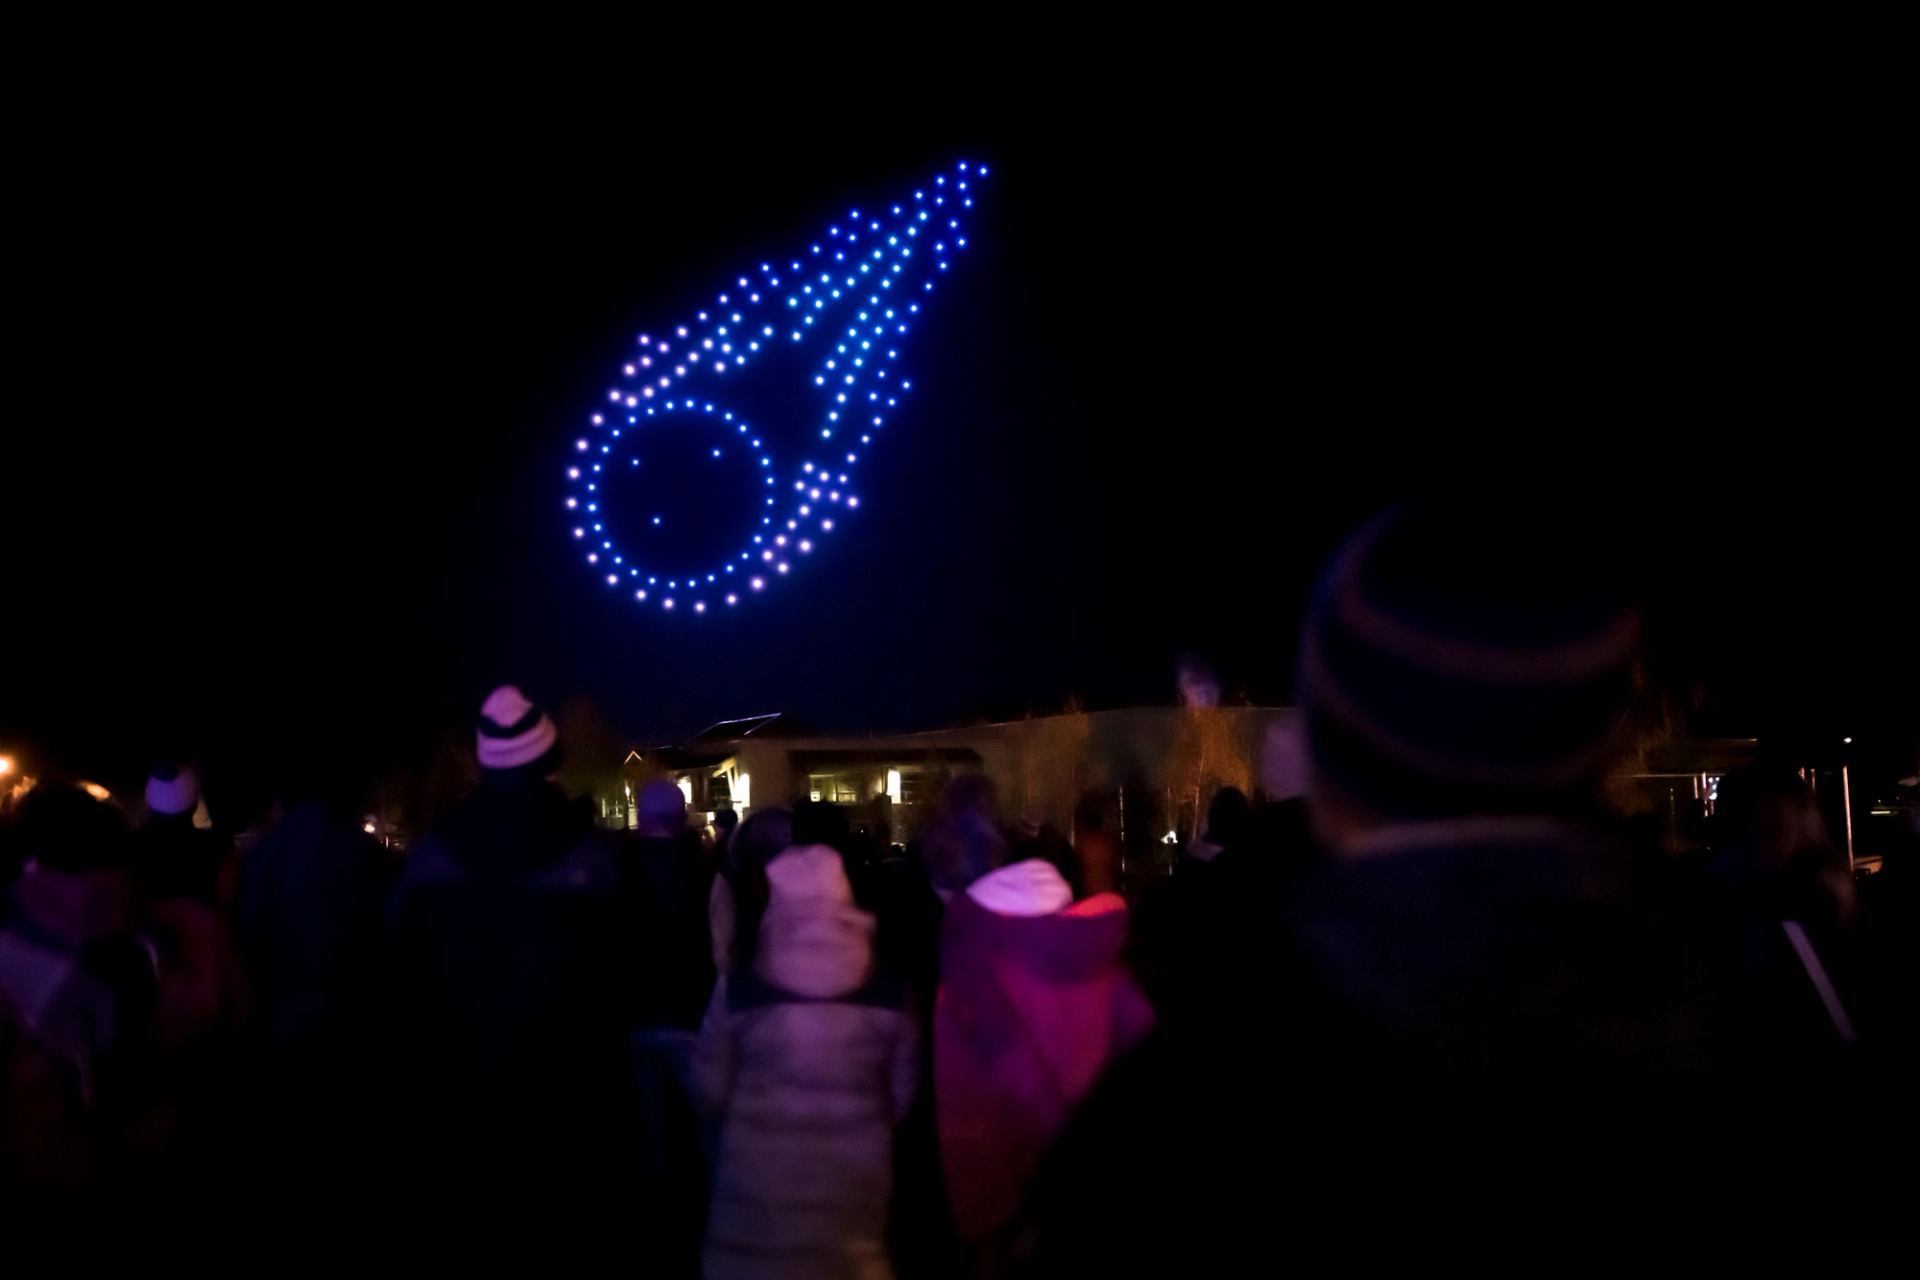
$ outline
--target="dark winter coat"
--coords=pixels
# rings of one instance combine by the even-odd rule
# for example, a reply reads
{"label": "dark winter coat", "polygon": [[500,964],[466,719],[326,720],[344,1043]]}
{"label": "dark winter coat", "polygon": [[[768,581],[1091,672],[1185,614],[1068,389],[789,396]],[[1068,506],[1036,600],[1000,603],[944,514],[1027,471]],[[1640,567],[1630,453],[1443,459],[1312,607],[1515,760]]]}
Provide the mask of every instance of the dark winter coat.
{"label": "dark winter coat", "polygon": [[406,1067],[409,1120],[425,1124],[424,1150],[457,1177],[486,1180],[494,1169],[507,1184],[550,1190],[570,1179],[587,1185],[604,1172],[587,1166],[619,1140],[619,1117],[627,1094],[628,1058],[612,862],[606,847],[557,788],[541,780],[488,772],[474,795],[410,851],[387,911]]}

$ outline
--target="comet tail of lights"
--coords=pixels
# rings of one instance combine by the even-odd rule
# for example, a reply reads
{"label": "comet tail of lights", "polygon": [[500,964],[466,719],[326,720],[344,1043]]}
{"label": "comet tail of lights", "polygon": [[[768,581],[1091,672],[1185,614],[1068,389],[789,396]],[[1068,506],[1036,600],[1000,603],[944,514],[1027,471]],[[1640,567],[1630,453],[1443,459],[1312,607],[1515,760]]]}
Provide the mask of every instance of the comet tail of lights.
{"label": "comet tail of lights", "polygon": [[[778,257],[766,256],[731,274],[712,302],[685,323],[641,333],[616,382],[596,402],[566,446],[565,528],[599,584],[639,607],[687,619],[732,612],[826,549],[860,507],[858,467],[914,387],[902,355],[937,285],[969,242],[969,222],[989,166],[961,161],[894,201],[854,207],[819,236]],[[698,564],[659,564],[657,544],[644,551],[612,528],[621,520],[651,536],[672,537],[672,528],[653,505],[634,511],[634,484],[689,483],[649,454],[662,430],[696,431],[704,458],[746,466],[747,481],[714,495],[715,506],[731,511],[738,500],[740,537]],[[805,428],[777,440],[745,409],[741,395],[772,356],[797,358],[804,375],[778,394],[805,409]]]}

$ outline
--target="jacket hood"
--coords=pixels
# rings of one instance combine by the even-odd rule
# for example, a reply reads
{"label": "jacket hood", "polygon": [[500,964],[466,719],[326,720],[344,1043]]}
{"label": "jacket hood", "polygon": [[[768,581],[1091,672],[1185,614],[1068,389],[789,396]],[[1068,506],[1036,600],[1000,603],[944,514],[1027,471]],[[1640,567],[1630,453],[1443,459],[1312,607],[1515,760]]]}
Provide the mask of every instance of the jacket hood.
{"label": "jacket hood", "polygon": [[1052,864],[1037,858],[1029,858],[992,871],[972,883],[966,892],[976,903],[1000,915],[1027,917],[1041,916],[1060,911],[1072,903],[1072,892],[1064,878]]}
{"label": "jacket hood", "polygon": [[[1128,919],[1124,901],[1116,894],[1102,892],[1075,904],[1058,872],[1045,862],[1031,860],[1000,869],[954,899],[948,910],[948,943],[967,950],[977,948],[993,957],[994,964],[1028,972],[1049,982],[1084,981],[1117,964],[1127,937]],[[1007,906],[1020,907],[1018,912],[995,908]]]}
{"label": "jacket hood", "polygon": [[863,986],[872,972],[874,918],[854,907],[812,902],[802,906],[774,903],[762,919],[754,968],[763,979],[793,994],[820,1000],[843,996]]}
{"label": "jacket hood", "polygon": [[816,999],[842,996],[862,986],[871,972],[875,919],[855,908],[842,857],[829,846],[812,845],[792,848],[775,857],[766,867],[771,900],[762,921],[755,967],[762,978],[794,994]]}

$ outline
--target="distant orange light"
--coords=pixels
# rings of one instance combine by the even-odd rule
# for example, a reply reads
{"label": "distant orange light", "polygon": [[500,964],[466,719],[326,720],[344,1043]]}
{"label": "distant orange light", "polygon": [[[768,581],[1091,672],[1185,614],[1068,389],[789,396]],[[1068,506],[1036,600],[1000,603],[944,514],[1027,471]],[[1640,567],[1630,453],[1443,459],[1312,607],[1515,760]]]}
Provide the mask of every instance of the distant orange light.
{"label": "distant orange light", "polygon": [[82,782],[81,787],[90,796],[97,801],[105,802],[111,800],[111,794],[108,789],[99,784],[91,782]]}
{"label": "distant orange light", "polygon": [[15,763],[12,756],[0,755],[0,777],[11,774],[15,768]]}

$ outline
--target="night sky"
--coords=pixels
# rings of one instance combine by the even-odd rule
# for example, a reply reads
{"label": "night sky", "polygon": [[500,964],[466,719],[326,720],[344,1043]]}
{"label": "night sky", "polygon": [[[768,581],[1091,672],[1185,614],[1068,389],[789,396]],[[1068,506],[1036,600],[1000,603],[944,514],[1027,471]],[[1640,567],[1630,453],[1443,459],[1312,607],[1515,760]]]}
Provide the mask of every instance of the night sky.
{"label": "night sky", "polygon": [[[1207,93],[1139,84],[923,116],[759,107],[715,127],[665,127],[659,93],[589,107],[526,95],[486,109],[429,92],[292,102],[209,93],[145,97],[38,127],[24,160],[30,233],[15,236],[27,328],[4,445],[6,608],[0,631],[0,730],[94,774],[135,771],[160,747],[322,737],[378,761],[417,757],[503,679],[554,706],[586,699],[629,741],[670,741],[719,718],[779,709],[824,729],[909,728],[1061,707],[1171,701],[1178,655],[1205,655],[1231,698],[1286,700],[1298,614],[1316,566],[1357,519],[1418,492],[1557,493],[1596,511],[1587,534],[1626,547],[1645,577],[1663,669],[1697,690],[1706,730],[1899,731],[1916,724],[1912,398],[1896,391],[1886,208],[1859,158],[1814,129],[1601,114],[1549,127],[1516,110],[1466,128],[1334,102],[1303,110],[1230,79]],[[851,203],[889,201],[959,157],[995,165],[972,247],[908,343],[917,392],[864,461],[863,511],[772,597],[732,616],[665,618],[614,599],[573,552],[560,504],[569,443],[639,333],[682,320],[743,266],[802,245]],[[691,509],[740,501],[710,474],[688,469]]]}

